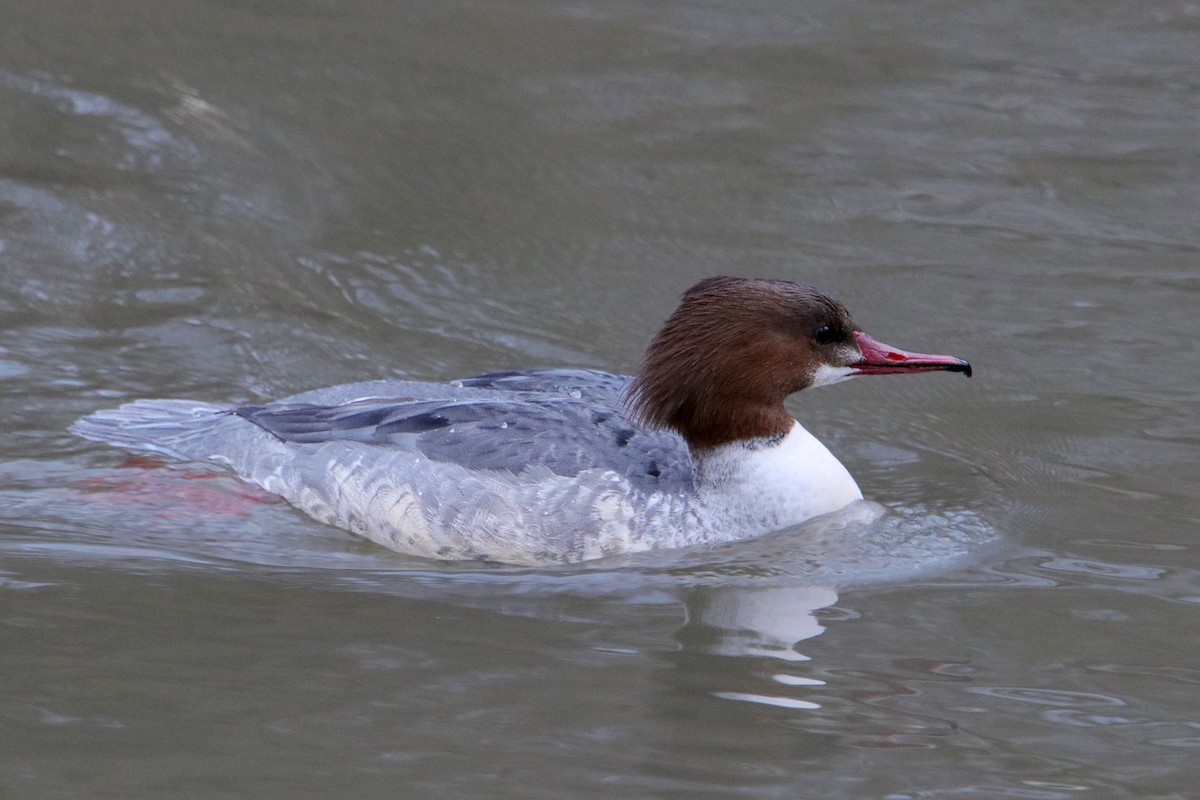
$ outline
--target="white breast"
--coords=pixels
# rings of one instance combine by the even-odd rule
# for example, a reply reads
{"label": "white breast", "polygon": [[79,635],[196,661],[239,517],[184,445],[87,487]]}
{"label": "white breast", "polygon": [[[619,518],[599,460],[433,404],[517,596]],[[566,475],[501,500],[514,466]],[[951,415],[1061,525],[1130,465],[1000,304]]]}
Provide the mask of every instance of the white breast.
{"label": "white breast", "polygon": [[695,459],[696,490],[702,503],[716,517],[732,529],[730,538],[741,538],[797,524],[809,518],[834,511],[862,498],[861,491],[847,470],[825,446],[797,422],[789,433],[778,443],[738,443],[719,448]]}

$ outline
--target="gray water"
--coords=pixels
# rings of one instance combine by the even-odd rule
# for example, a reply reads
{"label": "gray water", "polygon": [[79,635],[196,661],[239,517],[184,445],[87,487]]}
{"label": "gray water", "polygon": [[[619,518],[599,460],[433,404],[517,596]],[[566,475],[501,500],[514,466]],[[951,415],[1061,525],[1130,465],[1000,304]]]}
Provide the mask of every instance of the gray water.
{"label": "gray water", "polygon": [[[1200,7],[1193,2],[521,2],[6,0],[0,8],[0,601],[0,796],[7,798],[589,797],[912,798],[1197,798],[1200,738],[1200,348]],[[719,272],[802,279],[839,295],[870,334],[903,348],[957,353],[974,361],[977,377],[868,378],[796,397],[792,410],[841,457],[884,514],[877,521],[833,520],[730,546],[553,571],[416,561],[323,526],[224,475],[141,462],[65,434],[76,416],[140,396],[254,402],[335,383],[381,377],[443,380],[496,369],[567,364],[627,372],[684,287]]]}

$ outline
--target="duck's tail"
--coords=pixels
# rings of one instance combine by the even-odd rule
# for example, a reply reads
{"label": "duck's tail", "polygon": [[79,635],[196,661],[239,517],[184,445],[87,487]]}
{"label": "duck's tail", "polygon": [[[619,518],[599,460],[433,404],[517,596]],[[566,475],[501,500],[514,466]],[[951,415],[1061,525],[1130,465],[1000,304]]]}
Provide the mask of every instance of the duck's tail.
{"label": "duck's tail", "polygon": [[77,420],[69,429],[73,433],[85,438],[135,451],[152,453],[178,460],[205,460],[211,456],[214,435],[223,422],[228,421],[232,411],[229,407],[195,401],[168,400],[138,400],[113,409],[101,410]]}

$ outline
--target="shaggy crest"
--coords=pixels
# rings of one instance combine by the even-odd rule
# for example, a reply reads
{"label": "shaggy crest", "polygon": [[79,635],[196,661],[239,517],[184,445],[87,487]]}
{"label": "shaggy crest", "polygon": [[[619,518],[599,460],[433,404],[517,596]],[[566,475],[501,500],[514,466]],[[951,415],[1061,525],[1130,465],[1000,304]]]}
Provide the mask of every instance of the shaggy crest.
{"label": "shaggy crest", "polygon": [[713,447],[742,439],[752,440],[786,433],[795,422],[782,404],[787,396],[812,384],[819,365],[850,364],[861,357],[852,337],[857,326],[841,303],[815,288],[794,282],[721,276],[707,279],[690,288],[651,344],[625,399],[633,419],[647,427],[671,429],[681,434],[693,450]]}

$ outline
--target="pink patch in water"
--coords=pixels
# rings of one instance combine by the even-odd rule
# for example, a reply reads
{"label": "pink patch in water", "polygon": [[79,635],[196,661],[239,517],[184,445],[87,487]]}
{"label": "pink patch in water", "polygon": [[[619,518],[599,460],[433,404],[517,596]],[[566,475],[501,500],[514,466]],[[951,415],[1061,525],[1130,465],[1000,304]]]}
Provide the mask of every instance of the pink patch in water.
{"label": "pink patch in water", "polygon": [[163,519],[177,520],[212,514],[231,517],[249,517],[262,505],[283,503],[282,498],[227,475],[205,471],[189,471],[168,467],[163,462],[141,457],[130,457],[110,475],[84,479],[74,483],[84,501],[100,506],[117,506],[156,511],[156,516]]}

